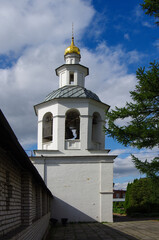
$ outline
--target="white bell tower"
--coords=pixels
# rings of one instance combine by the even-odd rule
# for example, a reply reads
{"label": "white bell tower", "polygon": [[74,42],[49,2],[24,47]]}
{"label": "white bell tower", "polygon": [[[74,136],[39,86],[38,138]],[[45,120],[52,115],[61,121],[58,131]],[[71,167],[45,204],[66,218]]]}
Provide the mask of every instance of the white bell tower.
{"label": "white bell tower", "polygon": [[57,75],[59,78],[59,88],[48,95],[43,102],[35,106],[35,111],[38,116],[38,150],[57,150],[62,151],[76,149],[83,151],[90,150],[104,150],[105,146],[105,135],[103,131],[103,126],[105,123],[105,110],[109,110],[109,106],[101,102],[97,95],[84,87],[85,85],[85,78],[89,73],[89,69],[79,63],[81,57],[79,48],[74,45],[74,40],[73,36],[71,44],[65,51],[64,58],[66,63],[62,65],[55,70]]}
{"label": "white bell tower", "polygon": [[74,37],[72,36],[71,45],[66,48],[64,55],[65,63],[56,69],[56,74],[59,78],[59,88],[47,95],[44,101],[34,106],[35,112],[38,117],[38,149],[34,151],[35,155],[31,159],[47,185],[53,193],[54,197],[52,208],[52,217],[59,220],[64,217],[71,221],[100,221],[112,221],[113,176],[113,160],[116,156],[108,155],[109,150],[105,150],[105,135],[103,128],[105,121],[105,112],[109,109],[108,105],[102,102],[96,94],[85,88],[85,79],[89,72],[88,68],[80,64],[80,49],[74,45]]}

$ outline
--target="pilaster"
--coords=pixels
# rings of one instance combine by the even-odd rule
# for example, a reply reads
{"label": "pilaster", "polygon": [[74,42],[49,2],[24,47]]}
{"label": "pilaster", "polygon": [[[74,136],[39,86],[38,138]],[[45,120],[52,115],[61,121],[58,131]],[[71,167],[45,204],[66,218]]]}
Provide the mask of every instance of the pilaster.
{"label": "pilaster", "polygon": [[100,203],[100,222],[107,221],[112,222],[113,220],[113,182],[113,164],[111,163],[101,162],[100,165]]}

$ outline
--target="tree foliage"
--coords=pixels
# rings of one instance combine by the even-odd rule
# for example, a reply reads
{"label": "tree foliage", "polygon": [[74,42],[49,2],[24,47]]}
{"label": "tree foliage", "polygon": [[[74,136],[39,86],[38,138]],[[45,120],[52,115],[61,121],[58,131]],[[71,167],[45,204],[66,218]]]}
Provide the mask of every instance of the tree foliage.
{"label": "tree foliage", "polygon": [[149,162],[146,160],[143,162],[133,155],[132,154],[132,159],[134,163],[136,168],[141,172],[144,173],[146,173],[147,177],[150,177],[155,179],[159,177],[159,157],[155,157],[151,162]]}
{"label": "tree foliage", "polygon": [[[105,129],[107,134],[126,146],[131,146],[136,147],[140,149],[144,147],[148,148],[152,148],[158,144],[159,144],[159,63],[150,63],[149,70],[145,71],[145,68],[139,68],[137,71],[137,75],[138,83],[136,86],[135,90],[130,92],[131,97],[133,101],[129,103],[126,103],[126,107],[120,108],[116,107],[115,110],[112,110],[107,114],[106,118],[108,122],[108,127]],[[129,117],[130,119],[129,123],[125,122],[124,126],[119,126],[115,120],[127,119]]]}
{"label": "tree foliage", "polygon": [[135,179],[133,183],[129,183],[127,187],[126,197],[125,202],[125,209],[127,214],[130,215],[134,214],[135,213],[157,213],[157,211],[159,215],[159,187],[158,189],[159,180],[155,181],[153,179],[149,178],[143,178],[139,179]]}
{"label": "tree foliage", "polygon": [[158,26],[159,24],[159,1],[157,0],[144,0],[144,4],[143,2],[141,5],[143,9],[143,10],[147,11],[145,13],[151,16],[154,16],[156,20],[155,24],[156,23]]}
{"label": "tree foliage", "polygon": [[125,203],[123,201],[119,202],[121,201],[117,202],[113,202],[113,213],[125,214]]}
{"label": "tree foliage", "polygon": [[[106,134],[115,139],[120,143],[126,146],[138,147],[138,149],[145,148],[152,148],[159,145],[159,62],[152,62],[147,71],[143,68],[139,68],[136,73],[137,81],[138,81],[134,91],[129,92],[133,102],[126,103],[125,107],[120,108],[116,107],[115,110],[111,110],[106,116],[108,126],[105,128]],[[144,164],[138,159],[134,157],[133,158],[136,167],[142,172],[147,174],[147,176],[158,175],[159,171],[159,158],[155,158],[152,162],[151,166],[146,160]],[[119,120],[123,122],[123,125],[119,125],[118,122]],[[150,174],[151,170],[154,174]]]}

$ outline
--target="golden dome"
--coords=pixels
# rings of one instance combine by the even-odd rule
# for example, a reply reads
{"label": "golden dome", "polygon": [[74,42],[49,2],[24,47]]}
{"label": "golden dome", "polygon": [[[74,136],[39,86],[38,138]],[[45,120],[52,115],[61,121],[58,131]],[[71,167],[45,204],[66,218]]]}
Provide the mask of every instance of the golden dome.
{"label": "golden dome", "polygon": [[72,41],[70,46],[65,49],[64,57],[66,54],[72,53],[75,53],[80,55],[80,49],[74,45],[74,37],[72,37]]}

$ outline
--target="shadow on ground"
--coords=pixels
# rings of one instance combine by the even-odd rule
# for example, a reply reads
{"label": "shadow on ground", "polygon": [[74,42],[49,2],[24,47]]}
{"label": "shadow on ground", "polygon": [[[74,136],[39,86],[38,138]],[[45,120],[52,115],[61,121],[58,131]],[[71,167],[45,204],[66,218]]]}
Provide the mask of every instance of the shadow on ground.
{"label": "shadow on ground", "polygon": [[100,223],[74,223],[70,224],[70,223],[65,226],[60,225],[62,224],[58,224],[55,226],[51,226],[49,233],[46,239],[47,240],[95,240],[99,240],[103,239],[108,240],[137,240],[137,238],[122,232],[107,225]]}

